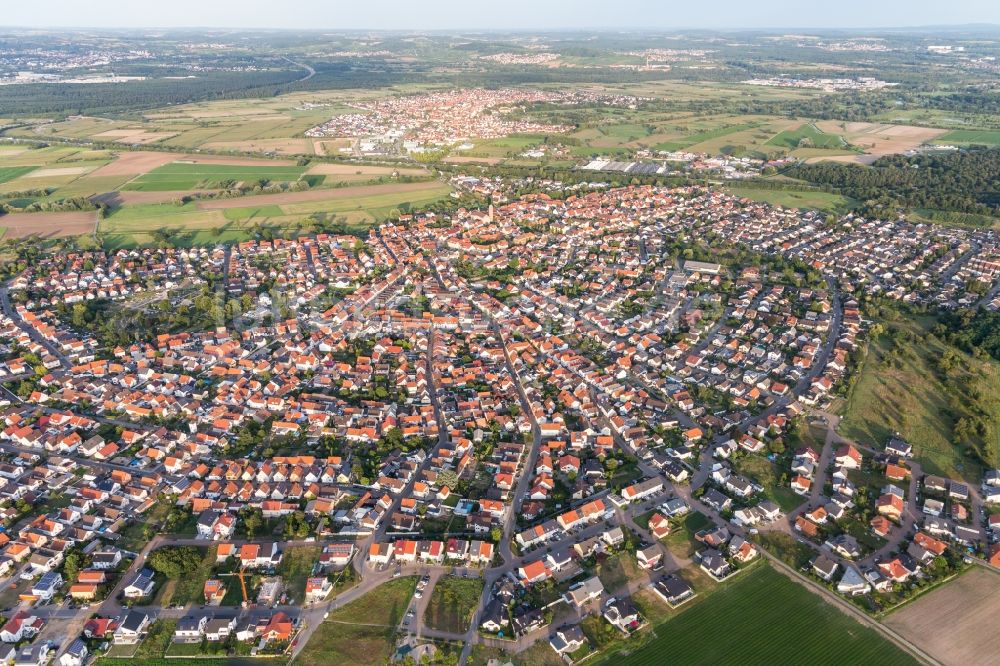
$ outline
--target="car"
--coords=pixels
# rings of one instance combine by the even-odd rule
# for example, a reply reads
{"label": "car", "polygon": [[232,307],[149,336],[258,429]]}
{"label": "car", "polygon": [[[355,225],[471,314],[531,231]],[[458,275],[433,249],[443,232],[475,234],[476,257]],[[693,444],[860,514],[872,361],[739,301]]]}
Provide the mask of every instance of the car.
{"label": "car", "polygon": [[422,598],[422,591],[419,589],[417,589],[414,594],[414,597],[418,599]]}

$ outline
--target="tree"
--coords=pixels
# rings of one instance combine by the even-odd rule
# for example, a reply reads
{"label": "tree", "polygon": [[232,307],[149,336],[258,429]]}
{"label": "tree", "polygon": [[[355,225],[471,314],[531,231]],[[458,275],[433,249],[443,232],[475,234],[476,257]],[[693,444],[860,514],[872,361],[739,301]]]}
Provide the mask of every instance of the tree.
{"label": "tree", "polygon": [[499,543],[502,538],[502,530],[498,527],[493,527],[490,531],[490,535],[492,542]]}
{"label": "tree", "polygon": [[150,567],[170,579],[178,579],[195,571],[203,559],[203,554],[200,549],[192,546],[166,546],[155,551],[148,557],[147,562]]}
{"label": "tree", "polygon": [[253,538],[261,527],[263,526],[263,516],[259,509],[254,508],[250,508],[245,513],[243,517],[243,522],[244,528],[249,538]]}

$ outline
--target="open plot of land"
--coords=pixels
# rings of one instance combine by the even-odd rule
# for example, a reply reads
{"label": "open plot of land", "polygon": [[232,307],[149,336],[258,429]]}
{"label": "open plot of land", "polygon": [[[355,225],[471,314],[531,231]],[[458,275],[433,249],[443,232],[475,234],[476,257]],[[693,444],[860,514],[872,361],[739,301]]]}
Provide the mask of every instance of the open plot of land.
{"label": "open plot of land", "polygon": [[425,615],[425,620],[428,626],[435,629],[460,633],[466,631],[478,604],[483,588],[483,582],[480,578],[471,579],[447,576],[438,580],[434,587]]}
{"label": "open plot of land", "polygon": [[[881,666],[916,663],[912,658],[876,633],[828,604],[818,596],[765,565],[744,573],[731,585],[654,628],[656,637],[638,650],[628,655],[626,663],[638,666],[664,663],[667,654],[670,662],[694,665],[729,663],[754,664],[877,664]],[[619,663],[623,656],[616,652],[604,656],[602,664]]]}
{"label": "open plot of land", "polygon": [[996,629],[996,618],[1000,616],[1000,573],[980,567],[974,567],[964,574],[889,615],[885,623],[943,663],[949,665],[985,664],[994,662],[995,655],[1000,654],[1000,633]]}
{"label": "open plot of land", "polygon": [[319,546],[294,546],[286,549],[277,573],[282,576],[288,598],[288,603],[301,603],[304,598],[304,593],[307,579],[312,572],[313,567],[319,557],[321,549]]}
{"label": "open plot of land", "polygon": [[37,235],[44,237],[60,237],[80,235],[93,232],[97,221],[96,211],[73,211],[71,212],[34,213],[19,213],[0,216],[0,228],[5,229],[5,238],[16,238]]}
{"label": "open plot of land", "polygon": [[838,194],[807,190],[792,190],[757,188],[735,183],[728,183],[725,188],[733,195],[747,198],[789,208],[813,209],[833,213],[844,213],[851,205],[851,198]]}
{"label": "open plot of land", "polygon": [[[889,332],[871,343],[856,383],[845,405],[840,430],[843,435],[869,445],[882,446],[895,431],[913,445],[915,455],[927,473],[964,478],[977,483],[980,477],[979,465],[957,441],[955,426],[959,418],[972,407],[974,393],[991,420],[992,428],[982,448],[989,454],[1000,450],[1000,430],[995,426],[1000,409],[1000,369],[994,361],[973,358],[946,344],[929,332],[931,322],[902,320],[888,323]],[[935,366],[947,348],[960,360],[949,373],[942,375]],[[911,334],[916,343],[893,342],[893,328]]]}
{"label": "open plot of land", "polygon": [[298,666],[324,666],[328,664],[355,664],[362,665],[387,663],[393,651],[395,631],[412,598],[416,585],[417,577],[403,577],[387,582],[356,600],[330,613],[328,618],[319,625],[294,663]]}

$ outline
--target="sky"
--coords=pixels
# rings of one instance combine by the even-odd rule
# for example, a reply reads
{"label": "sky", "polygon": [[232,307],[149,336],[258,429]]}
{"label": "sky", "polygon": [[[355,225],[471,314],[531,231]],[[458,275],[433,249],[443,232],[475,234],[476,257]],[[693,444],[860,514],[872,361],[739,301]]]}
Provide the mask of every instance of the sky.
{"label": "sky", "polygon": [[0,15],[0,25],[34,27],[190,27],[420,30],[521,29],[534,31],[585,28],[711,29],[798,28],[852,28],[895,27],[1000,22],[1000,0],[838,0],[834,2],[809,0],[606,0],[503,0],[494,3],[456,0],[130,0],[5,0]]}

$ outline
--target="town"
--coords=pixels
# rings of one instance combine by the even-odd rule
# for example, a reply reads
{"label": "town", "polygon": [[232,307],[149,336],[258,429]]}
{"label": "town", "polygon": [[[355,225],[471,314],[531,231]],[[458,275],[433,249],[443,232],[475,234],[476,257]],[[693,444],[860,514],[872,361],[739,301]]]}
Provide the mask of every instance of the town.
{"label": "town", "polygon": [[[433,641],[452,642],[463,661],[476,644],[524,648],[540,641],[572,663],[594,652],[593,622],[605,623],[620,641],[643,635],[656,603],[670,610],[766,561],[826,585],[862,612],[903,602],[931,582],[976,562],[1000,566],[1000,470],[987,470],[977,485],[924,472],[906,440],[852,441],[839,435],[829,405],[852,368],[852,355],[872,332],[859,304],[873,298],[941,308],[1000,305],[1000,239],[998,233],[785,209],[696,186],[602,188],[554,199],[543,193],[509,197],[491,182],[489,206],[445,215],[417,211],[372,228],[365,239],[333,233],[187,249],[77,250],[45,255],[1,289],[3,510],[0,561],[6,608],[0,639],[15,663],[83,664],[94,651],[129,657],[148,642],[162,641],[166,655],[298,655],[336,610],[395,579],[419,579],[400,622],[401,650],[447,650]],[[473,596],[463,623],[444,629],[428,624],[437,589],[472,583]],[[97,325],[124,312],[144,319],[132,340]],[[161,331],[157,323],[180,308],[193,324],[184,330]],[[611,576],[604,562],[626,560],[633,569]],[[486,182],[467,175],[460,180],[473,191]]]}

